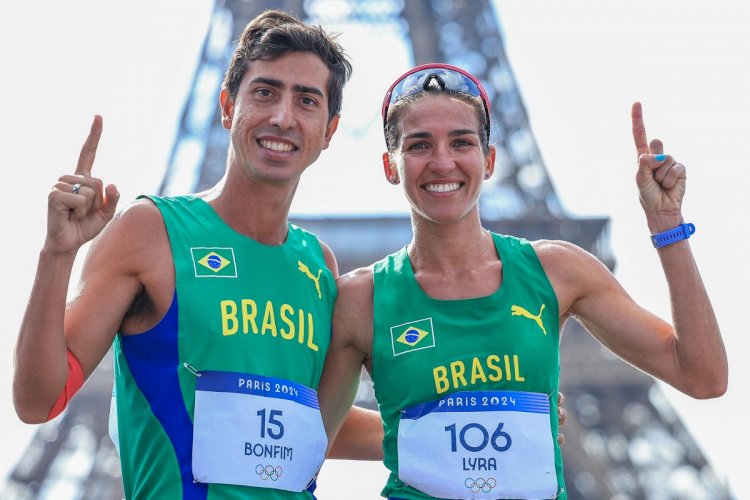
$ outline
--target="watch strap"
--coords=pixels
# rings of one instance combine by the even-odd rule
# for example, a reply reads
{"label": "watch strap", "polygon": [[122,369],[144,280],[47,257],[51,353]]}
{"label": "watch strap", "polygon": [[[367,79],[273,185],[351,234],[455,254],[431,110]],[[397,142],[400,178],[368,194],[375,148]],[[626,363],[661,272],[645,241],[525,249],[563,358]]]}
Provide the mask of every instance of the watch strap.
{"label": "watch strap", "polygon": [[672,229],[651,235],[652,242],[655,248],[661,248],[666,246],[688,238],[695,233],[695,225],[691,223],[683,223]]}

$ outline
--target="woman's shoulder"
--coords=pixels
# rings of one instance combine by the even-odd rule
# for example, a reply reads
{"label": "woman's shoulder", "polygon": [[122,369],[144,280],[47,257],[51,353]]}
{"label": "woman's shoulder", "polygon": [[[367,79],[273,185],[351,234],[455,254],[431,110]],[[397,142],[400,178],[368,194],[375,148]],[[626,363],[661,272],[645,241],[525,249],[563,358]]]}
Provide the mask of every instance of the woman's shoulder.
{"label": "woman's shoulder", "polygon": [[357,301],[372,298],[373,282],[373,265],[368,266],[355,269],[342,275],[337,279],[338,295],[340,300],[345,299],[348,301]]}

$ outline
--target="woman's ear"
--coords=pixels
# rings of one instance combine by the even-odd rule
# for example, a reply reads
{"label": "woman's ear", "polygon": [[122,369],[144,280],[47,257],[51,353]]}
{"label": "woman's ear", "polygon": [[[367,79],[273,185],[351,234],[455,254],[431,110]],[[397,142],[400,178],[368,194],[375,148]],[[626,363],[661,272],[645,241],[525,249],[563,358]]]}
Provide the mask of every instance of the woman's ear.
{"label": "woman's ear", "polygon": [[387,180],[392,184],[397,185],[399,182],[398,172],[396,166],[391,160],[390,154],[388,152],[384,152],[382,156],[384,172]]}
{"label": "woman's ear", "polygon": [[493,175],[495,166],[496,154],[496,150],[495,146],[489,146],[489,153],[485,160],[484,179],[487,180]]}

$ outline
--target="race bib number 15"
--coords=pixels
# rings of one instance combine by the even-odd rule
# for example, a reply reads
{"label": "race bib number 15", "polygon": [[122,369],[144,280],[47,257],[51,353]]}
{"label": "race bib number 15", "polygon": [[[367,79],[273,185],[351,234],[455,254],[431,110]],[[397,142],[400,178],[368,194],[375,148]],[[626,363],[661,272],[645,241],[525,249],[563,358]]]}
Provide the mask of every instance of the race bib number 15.
{"label": "race bib number 15", "polygon": [[304,490],[320,468],[325,455],[327,440],[320,415],[316,392],[310,388],[287,380],[232,372],[202,371],[196,382],[193,455],[192,461],[194,478],[197,482],[234,484],[295,491]]}

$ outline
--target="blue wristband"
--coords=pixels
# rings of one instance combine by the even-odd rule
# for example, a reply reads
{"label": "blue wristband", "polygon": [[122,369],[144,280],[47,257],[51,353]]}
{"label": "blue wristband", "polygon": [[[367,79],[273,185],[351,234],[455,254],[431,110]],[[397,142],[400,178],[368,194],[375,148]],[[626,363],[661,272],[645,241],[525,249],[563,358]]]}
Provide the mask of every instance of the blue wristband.
{"label": "blue wristband", "polygon": [[663,232],[651,235],[652,242],[655,248],[661,248],[676,242],[689,238],[695,231],[695,226],[691,223],[683,223],[676,227]]}

